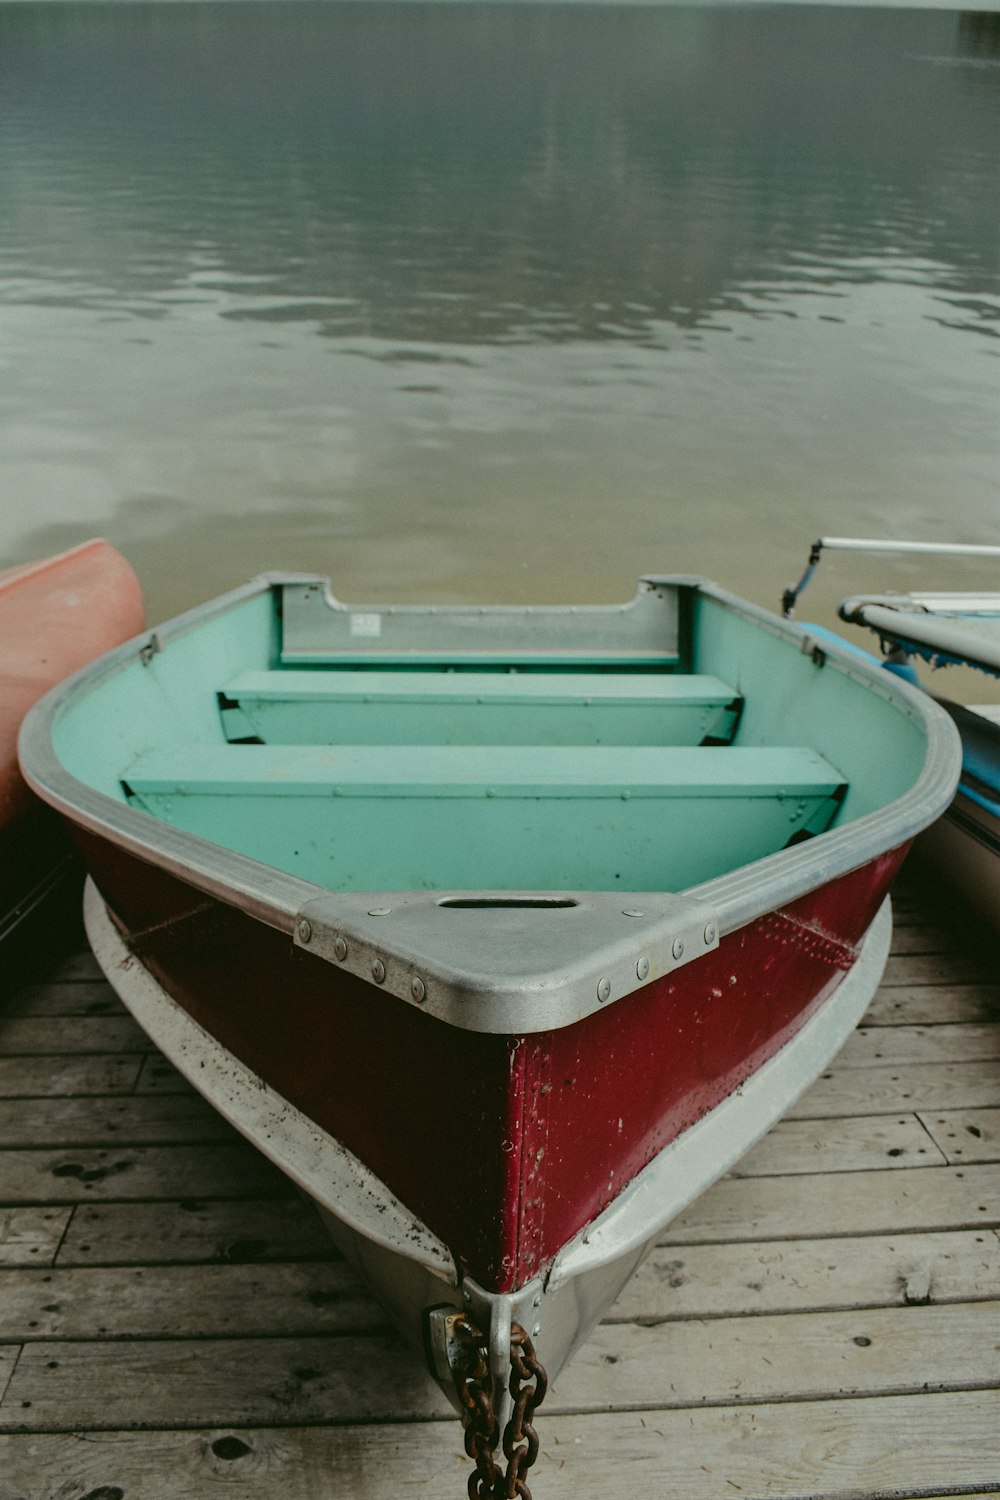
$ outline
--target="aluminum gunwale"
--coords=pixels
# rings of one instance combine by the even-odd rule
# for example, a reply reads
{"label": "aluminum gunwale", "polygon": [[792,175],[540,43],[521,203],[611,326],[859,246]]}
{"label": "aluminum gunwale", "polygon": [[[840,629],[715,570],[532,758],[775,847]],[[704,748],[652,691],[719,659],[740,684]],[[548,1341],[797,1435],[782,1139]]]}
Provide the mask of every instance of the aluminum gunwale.
{"label": "aluminum gunwale", "polygon": [[[79,696],[146,650],[154,649],[282,583],[328,582],[311,574],[269,573],[179,616],[151,634],[146,632],[68,678],[31,710],[22,727],[19,745],[25,779],[35,792],[76,824],[219,900],[285,933],[296,934],[304,907],[321,905],[326,922],[333,924],[342,910],[344,934],[358,938],[360,963],[381,951],[391,963],[383,988],[456,1026],[500,1033],[565,1026],[643,986],[634,965],[619,970],[607,999],[597,993],[608,952],[571,974],[542,971],[529,978],[520,959],[511,974],[496,973],[492,991],[484,991],[481,976],[468,975],[464,990],[461,971],[450,966],[437,993],[432,972],[421,973],[425,993],[417,1000],[411,988],[410,965],[398,959],[381,931],[358,930],[358,892],[345,897],[165,824],[86,785],[64,769],[52,746],[53,723]],[[846,643],[842,650],[824,638],[821,649],[845,673],[898,706],[922,724],[927,742],[923,768],[911,789],[885,807],[838,828],[678,894],[683,906],[694,904],[715,926],[714,941],[910,840],[942,813],[957,787],[960,768],[959,737],[950,719],[928,697],[874,666],[868,669]],[[805,645],[809,632],[695,575],[644,577],[641,584],[694,589],[771,633]],[[672,941],[677,915],[630,925],[627,941],[635,955]],[[622,893],[585,892],[577,899],[596,913],[621,914]],[[437,907],[442,899],[476,896],[480,892],[436,891],[423,898]],[[563,900],[577,893],[560,891]],[[577,614],[591,607],[573,606]]]}
{"label": "aluminum gunwale", "polygon": [[68,677],[35,705],[23,720],[18,743],[22,772],[33,792],[85,830],[111,839],[116,846],[281,930],[291,932],[299,905],[317,892],[315,887],[305,881],[171,827],[137,809],[125,806],[82,782],[64,769],[52,747],[52,729],[59,716],[82,692],[106,680],[144,651],[158,652],[166,641],[174,639],[285,581],[300,581],[301,575],[264,574],[246,584],[178,616],[154,631],[146,631]]}
{"label": "aluminum gunwale", "polygon": [[[928,740],[921,775],[903,796],[849,824],[829,830],[810,842],[778,853],[684,892],[694,900],[710,901],[719,914],[722,934],[732,932],[765,912],[793,901],[842,874],[847,874],[918,835],[944,812],[955,792],[961,771],[961,742],[952,720],[928,696],[877,665],[868,668],[848,642],[841,647],[825,636],[816,648],[836,662],[843,673],[905,708],[923,726]],[[711,583],[696,579],[670,580],[697,584],[701,593],[746,616],[773,635],[797,637],[805,648],[810,639],[808,627],[783,620]],[[761,879],[767,870],[766,899],[761,900]]]}

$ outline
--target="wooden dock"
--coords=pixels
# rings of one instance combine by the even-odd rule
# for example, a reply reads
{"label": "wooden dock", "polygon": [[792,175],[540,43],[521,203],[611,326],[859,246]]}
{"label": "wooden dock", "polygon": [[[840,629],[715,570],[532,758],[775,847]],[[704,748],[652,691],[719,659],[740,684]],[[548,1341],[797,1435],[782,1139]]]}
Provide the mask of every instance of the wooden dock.
{"label": "wooden dock", "polygon": [[[543,1452],[530,1478],[535,1499],[782,1500],[986,1495],[1000,1493],[1000,956],[972,932],[931,922],[927,895],[911,882],[898,893],[893,955],[870,1013],[832,1068],[754,1151],[673,1225],[537,1414]],[[83,953],[0,1007],[0,1500],[395,1500],[401,1496],[463,1497],[468,1469],[458,1424],[440,1394],[327,1243],[312,1210],[161,1061]]]}

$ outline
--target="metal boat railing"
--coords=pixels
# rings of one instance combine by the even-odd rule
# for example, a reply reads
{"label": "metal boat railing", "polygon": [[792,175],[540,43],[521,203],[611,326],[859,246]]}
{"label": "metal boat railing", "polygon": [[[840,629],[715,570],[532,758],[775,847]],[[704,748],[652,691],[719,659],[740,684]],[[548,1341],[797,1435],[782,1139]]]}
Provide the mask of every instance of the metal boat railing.
{"label": "metal boat railing", "polygon": [[1000,557],[1000,545],[928,542],[838,537],[822,537],[812,544],[807,564],[797,584],[785,588],[782,597],[782,613],[787,618],[793,617],[798,600],[810,581],[825,550],[906,554],[925,554],[937,556]]}

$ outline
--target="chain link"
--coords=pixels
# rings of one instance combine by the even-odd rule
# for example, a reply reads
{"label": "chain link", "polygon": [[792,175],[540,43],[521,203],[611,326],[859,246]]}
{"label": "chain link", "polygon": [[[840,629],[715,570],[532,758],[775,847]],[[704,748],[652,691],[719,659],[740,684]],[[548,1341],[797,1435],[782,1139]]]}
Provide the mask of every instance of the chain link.
{"label": "chain link", "polygon": [[511,1371],[508,1385],[514,1406],[503,1436],[503,1450],[507,1465],[503,1494],[504,1500],[532,1500],[531,1493],[524,1479],[526,1472],[536,1461],[539,1449],[539,1440],[531,1418],[544,1399],[547,1389],[547,1375],[537,1357],[530,1337],[520,1324],[513,1323],[511,1335]]}
{"label": "chain link", "polygon": [[492,1388],[485,1338],[467,1317],[456,1321],[453,1331],[461,1350],[461,1357],[456,1363],[453,1374],[455,1388],[460,1404],[465,1436],[465,1450],[475,1465],[467,1485],[469,1500],[493,1500],[501,1474],[494,1461],[494,1454],[499,1438],[499,1424],[493,1407]]}
{"label": "chain link", "polygon": [[509,1389],[514,1409],[503,1433],[502,1446],[507,1471],[501,1470],[494,1457],[500,1436],[498,1419],[494,1409],[486,1338],[467,1317],[457,1320],[453,1330],[462,1351],[454,1372],[454,1381],[461,1408],[465,1435],[465,1449],[475,1466],[467,1485],[469,1500],[533,1500],[524,1476],[538,1457],[539,1440],[531,1419],[546,1395],[548,1381],[545,1370],[537,1358],[530,1336],[517,1322],[512,1325],[511,1336]]}

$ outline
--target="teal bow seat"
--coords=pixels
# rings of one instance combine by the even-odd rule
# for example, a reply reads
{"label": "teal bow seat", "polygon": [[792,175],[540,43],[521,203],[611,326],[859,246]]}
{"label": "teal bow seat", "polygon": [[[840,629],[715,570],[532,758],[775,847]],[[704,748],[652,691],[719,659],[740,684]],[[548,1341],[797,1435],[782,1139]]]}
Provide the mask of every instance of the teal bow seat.
{"label": "teal bow seat", "polygon": [[475,889],[680,890],[826,829],[837,815],[847,784],[838,771],[813,749],[790,747],[504,744],[242,744],[176,744],[141,755],[125,772],[122,789],[133,804],[178,827],[335,890]]}

